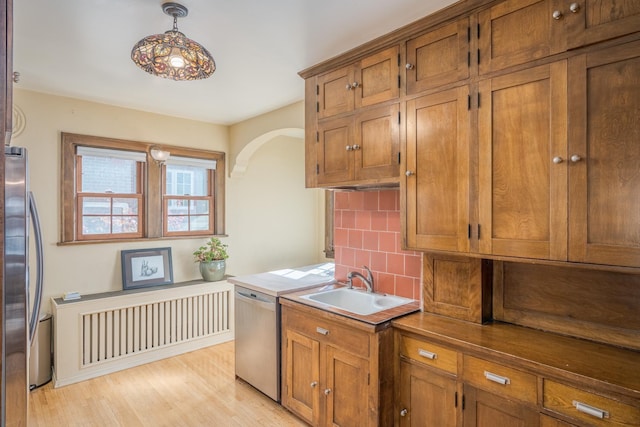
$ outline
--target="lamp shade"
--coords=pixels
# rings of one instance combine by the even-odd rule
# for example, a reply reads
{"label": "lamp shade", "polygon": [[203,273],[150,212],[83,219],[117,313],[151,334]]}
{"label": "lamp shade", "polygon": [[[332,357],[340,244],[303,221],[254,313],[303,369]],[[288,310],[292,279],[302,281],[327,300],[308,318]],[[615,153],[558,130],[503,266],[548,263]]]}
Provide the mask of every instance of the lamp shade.
{"label": "lamp shade", "polygon": [[170,2],[162,5],[163,11],[174,18],[173,29],[161,34],[150,35],[137,42],[131,52],[131,58],[136,65],[148,73],[165,78],[176,80],[193,80],[207,78],[212,75],[216,68],[214,60],[210,53],[200,44],[188,38],[177,29],[177,18],[186,16],[188,12],[187,8],[179,4]]}

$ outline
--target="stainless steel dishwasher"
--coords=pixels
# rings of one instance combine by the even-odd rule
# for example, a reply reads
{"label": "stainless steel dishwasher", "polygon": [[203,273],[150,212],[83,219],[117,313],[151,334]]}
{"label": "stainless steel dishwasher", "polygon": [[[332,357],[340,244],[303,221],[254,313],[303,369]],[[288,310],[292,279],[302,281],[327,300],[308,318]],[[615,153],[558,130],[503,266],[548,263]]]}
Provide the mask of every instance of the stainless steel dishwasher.
{"label": "stainless steel dishwasher", "polygon": [[279,305],[276,297],[235,285],[235,367],[236,375],[276,401],[280,401],[280,354]]}
{"label": "stainless steel dishwasher", "polygon": [[290,269],[286,269],[244,276],[229,277],[228,281],[235,284],[235,372],[237,377],[245,381],[274,400],[280,401],[281,364],[280,307],[278,300],[279,296],[288,293],[332,283],[334,279],[334,263],[324,263]]}

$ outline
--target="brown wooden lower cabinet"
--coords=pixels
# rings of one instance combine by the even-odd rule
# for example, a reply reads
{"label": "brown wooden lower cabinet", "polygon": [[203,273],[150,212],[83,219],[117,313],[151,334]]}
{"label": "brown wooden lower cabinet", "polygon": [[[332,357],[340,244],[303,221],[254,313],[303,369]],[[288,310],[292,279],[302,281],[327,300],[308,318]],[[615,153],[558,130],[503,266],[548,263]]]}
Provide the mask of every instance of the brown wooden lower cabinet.
{"label": "brown wooden lower cabinet", "polygon": [[393,379],[393,336],[391,327],[371,325],[329,314],[324,311],[304,306],[299,307],[289,306],[284,302],[282,308],[282,355],[283,359],[282,404],[312,426],[374,427],[392,425]]}
{"label": "brown wooden lower cabinet", "polygon": [[540,417],[540,427],[577,427],[573,424],[571,424],[564,421],[559,420],[549,416],[542,414]]}
{"label": "brown wooden lower cabinet", "polygon": [[537,410],[527,405],[465,384],[464,389],[465,404],[463,422],[464,427],[480,427],[489,426],[512,427],[536,427],[540,425],[539,414]]}

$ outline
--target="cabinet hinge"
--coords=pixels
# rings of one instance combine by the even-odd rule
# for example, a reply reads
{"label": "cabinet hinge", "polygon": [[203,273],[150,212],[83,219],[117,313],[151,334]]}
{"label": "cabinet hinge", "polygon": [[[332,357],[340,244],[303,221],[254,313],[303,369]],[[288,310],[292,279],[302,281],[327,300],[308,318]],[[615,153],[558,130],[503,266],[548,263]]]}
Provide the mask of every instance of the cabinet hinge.
{"label": "cabinet hinge", "polygon": [[397,65],[400,66],[401,64],[401,57],[399,53],[397,56]]}
{"label": "cabinet hinge", "polygon": [[467,31],[467,41],[470,42],[471,40],[471,30],[470,26],[468,26]]}
{"label": "cabinet hinge", "polygon": [[462,410],[465,410],[465,397],[463,393],[462,398]]}
{"label": "cabinet hinge", "polygon": [[370,385],[370,373],[368,373],[367,376],[367,385]]}
{"label": "cabinet hinge", "polygon": [[316,174],[319,175],[319,164],[316,164]]}
{"label": "cabinet hinge", "polygon": [[481,227],[479,223],[477,226],[477,237],[479,241],[480,239],[481,231]]}
{"label": "cabinet hinge", "polygon": [[397,76],[397,80],[398,88],[402,87],[401,86],[401,79],[400,75]]}
{"label": "cabinet hinge", "polygon": [[472,96],[468,95],[468,110],[471,110],[471,97]]}
{"label": "cabinet hinge", "polygon": [[471,64],[471,54],[469,50],[468,53],[467,58],[468,68],[470,68]]}
{"label": "cabinet hinge", "polygon": [[319,133],[317,130],[316,135],[316,143],[320,142],[319,141]]}
{"label": "cabinet hinge", "polygon": [[477,63],[480,64],[480,49],[477,49]]}
{"label": "cabinet hinge", "polygon": [[401,162],[401,154],[402,153],[398,152],[398,164],[402,163]]}
{"label": "cabinet hinge", "polygon": [[457,408],[458,406],[458,392],[456,391],[454,395],[454,407]]}
{"label": "cabinet hinge", "polygon": [[319,95],[319,85],[316,85],[316,95]]}
{"label": "cabinet hinge", "polygon": [[478,93],[477,98],[477,107],[480,108],[481,104],[481,95],[482,94]]}
{"label": "cabinet hinge", "polygon": [[317,102],[316,105],[316,112],[319,113],[319,102]]}
{"label": "cabinet hinge", "polygon": [[478,23],[477,26],[477,38],[480,39],[480,23]]}
{"label": "cabinet hinge", "polygon": [[398,124],[401,124],[401,114],[402,113],[398,112]]}
{"label": "cabinet hinge", "polygon": [[471,224],[468,224],[468,239],[471,239]]}

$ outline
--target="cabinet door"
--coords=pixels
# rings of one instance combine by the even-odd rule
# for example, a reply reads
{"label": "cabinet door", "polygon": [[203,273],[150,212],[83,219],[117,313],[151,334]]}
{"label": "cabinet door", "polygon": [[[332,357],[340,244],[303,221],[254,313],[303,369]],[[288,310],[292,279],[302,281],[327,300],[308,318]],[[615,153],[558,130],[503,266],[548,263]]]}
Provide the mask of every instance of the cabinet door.
{"label": "cabinet door", "polygon": [[407,137],[405,186],[406,196],[406,243],[409,248],[468,252],[469,244],[467,235],[469,212],[469,131],[468,87],[462,87],[407,101]]}
{"label": "cabinet door", "polygon": [[468,78],[471,63],[469,45],[469,18],[465,18],[407,41],[407,60],[406,66],[407,94],[413,94]]}
{"label": "cabinet door", "polygon": [[640,265],[640,150],[640,41],[575,57],[570,60],[569,105],[571,126],[569,130],[569,156],[576,161],[569,161],[569,186],[570,237],[569,260],[575,261],[636,267]]}
{"label": "cabinet door", "polygon": [[356,108],[363,107],[398,98],[400,85],[399,68],[400,62],[398,45],[380,52],[379,52],[361,60],[355,72],[355,79],[352,83],[355,93],[355,104]]}
{"label": "cabinet door", "polygon": [[460,398],[457,392],[457,384],[455,379],[436,373],[432,370],[415,366],[409,363],[402,361],[400,365],[400,398],[397,411],[400,415],[400,427],[456,427],[459,409],[458,399]]}
{"label": "cabinet door", "polygon": [[336,184],[353,180],[354,173],[353,170],[354,165],[352,144],[353,138],[353,126],[352,122],[353,118],[339,118],[334,120],[326,121],[318,125],[318,140],[316,144],[317,170],[317,183],[321,185],[326,184]]}
{"label": "cabinet door", "polygon": [[354,157],[354,174],[356,180],[376,180],[385,178],[398,177],[399,173],[399,160],[398,156],[399,150],[399,107],[397,103],[392,105],[378,108],[357,114],[355,121],[354,143],[352,152]]}
{"label": "cabinet door", "polygon": [[317,108],[318,114],[318,118],[323,118],[352,111],[354,108],[355,97],[354,96],[354,89],[352,85],[354,79],[353,70],[353,66],[348,66],[337,70],[318,76],[317,81],[318,88],[317,89],[318,103]]}
{"label": "cabinet door", "polygon": [[479,72],[483,74],[544,57],[564,50],[566,46],[563,21],[552,19],[553,9],[552,0],[507,0],[479,13],[479,25],[476,30],[479,41],[479,49],[476,53],[479,66]]}
{"label": "cabinet door", "polygon": [[282,394],[282,401],[283,405],[297,414],[311,424],[318,425],[319,421],[320,387],[320,376],[319,367],[320,363],[319,352],[319,342],[288,329],[285,331],[286,349],[286,356],[284,370],[286,391]]}
{"label": "cabinet door", "polygon": [[566,61],[533,68],[480,82],[479,87],[480,104],[478,114],[479,144],[479,248],[481,253],[544,259],[566,260],[567,234],[566,101]]}
{"label": "cabinet door", "polygon": [[554,418],[543,414],[541,414],[540,417],[540,427],[577,427],[573,424],[571,424]]}
{"label": "cabinet door", "polygon": [[489,426],[512,427],[536,427],[540,425],[539,415],[537,411],[516,401],[506,399],[497,395],[492,394],[465,384],[464,387],[465,405],[464,416],[464,427],[482,427]]}
{"label": "cabinet door", "polygon": [[636,0],[565,0],[558,9],[562,12],[566,21],[566,35],[569,49],[595,43],[638,31],[640,27],[640,2]]}
{"label": "cabinet door", "polygon": [[327,421],[325,425],[348,427],[355,426],[369,426],[369,364],[367,359],[361,358],[333,346],[326,346],[326,386],[323,391],[326,402],[326,411]]}

